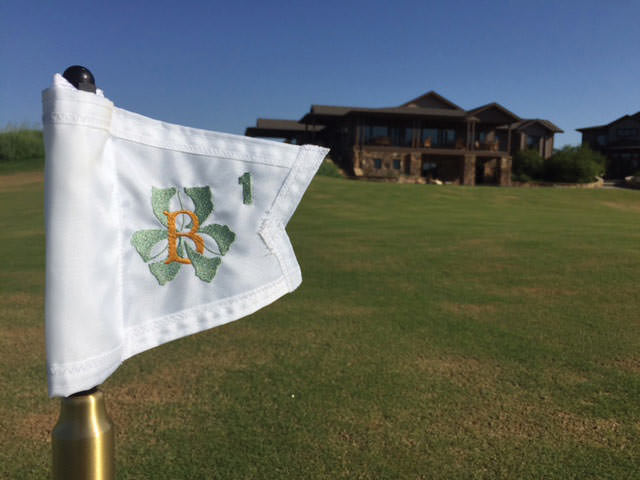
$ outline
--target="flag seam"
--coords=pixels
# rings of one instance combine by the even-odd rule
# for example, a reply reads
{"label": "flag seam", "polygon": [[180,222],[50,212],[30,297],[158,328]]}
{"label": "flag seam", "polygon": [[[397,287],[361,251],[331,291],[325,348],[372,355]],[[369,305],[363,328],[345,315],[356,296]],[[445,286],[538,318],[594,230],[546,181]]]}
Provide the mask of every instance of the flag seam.
{"label": "flag seam", "polygon": [[49,112],[43,116],[43,123],[56,124],[62,124],[83,126],[101,129],[108,131],[110,131],[110,118],[88,115],[83,115],[71,113]]}
{"label": "flag seam", "polygon": [[[114,189],[115,203],[117,210],[118,232],[118,247],[119,251],[118,260],[117,285],[117,293],[119,302],[119,306],[118,310],[120,315],[119,323],[120,331],[124,331],[124,320],[125,316],[124,309],[124,260],[125,255],[124,246],[124,212],[120,187],[122,179],[119,167],[119,163],[116,158],[112,158],[113,163],[112,168],[114,169],[115,181]],[[110,145],[114,145],[111,136],[109,139]]]}
{"label": "flag seam", "polygon": [[327,153],[328,149],[304,144],[300,149],[288,175],[273,202],[262,223],[259,233],[267,246],[276,258],[286,281],[289,293],[294,290],[302,283],[301,271],[291,243],[286,233],[285,227],[300,201],[303,194],[318,168],[319,164]]}
{"label": "flag seam", "polygon": [[103,370],[105,367],[114,363],[119,363],[121,355],[119,353],[122,349],[122,344],[121,344],[109,351],[100,355],[76,362],[71,362],[60,364],[48,364],[48,370],[51,375],[57,376],[72,373],[80,373],[88,371],[89,369],[96,370]]}
{"label": "flag seam", "polygon": [[258,232],[269,249],[275,256],[285,279],[289,293],[294,290],[301,284],[301,273],[294,252],[283,225],[279,222],[274,220],[266,220]]}
{"label": "flag seam", "polygon": [[[144,324],[128,328],[125,334],[126,341],[115,348],[104,354],[82,361],[48,365],[48,370],[51,376],[52,396],[57,395],[55,386],[65,383],[64,377],[70,374],[79,375],[83,378],[98,378],[98,383],[104,379],[105,370],[116,368],[125,360],[141,352],[187,335],[227,323],[250,314],[271,303],[288,292],[285,278],[281,277],[276,280],[247,293],[212,303],[206,304],[149,321]],[[153,333],[168,327],[173,331],[162,339]],[[202,329],[199,318],[211,317],[205,324],[206,328]],[[143,337],[150,337],[150,341],[144,341]],[[176,321],[183,321],[182,325],[177,325]]]}
{"label": "flag seam", "polygon": [[[254,163],[263,163],[267,165],[288,168],[296,161],[287,161],[285,157],[292,157],[292,153],[300,147],[274,142],[267,143],[254,141],[237,135],[206,131],[177,125],[152,119],[123,110],[116,107],[113,111],[117,118],[111,131],[113,136],[120,139],[153,147],[169,149],[182,152],[217,157]],[[147,130],[152,131],[161,129],[164,136],[177,135],[181,137],[187,136],[193,141],[189,143],[179,143],[168,141],[149,135],[133,134],[130,129],[126,128],[126,124],[133,121],[146,124]],[[198,144],[198,140],[205,143],[231,144],[232,149],[227,149]],[[265,155],[258,150],[265,149],[274,149],[274,143],[278,150],[277,154]],[[242,143],[251,143],[249,150]],[[246,150],[240,153],[236,150]]]}
{"label": "flag seam", "polygon": [[274,210],[278,220],[282,222],[283,226],[287,225],[296,208],[300,202],[304,193],[315,174],[318,168],[320,163],[328,151],[326,148],[308,145],[300,147],[299,154],[291,168],[291,171],[284,183],[274,202]]}
{"label": "flag seam", "polygon": [[290,167],[285,163],[274,163],[274,159],[251,154],[245,156],[231,151],[227,151],[189,144],[184,144],[164,143],[148,140],[142,136],[138,137],[131,135],[124,136],[112,132],[113,137],[122,140],[147,146],[181,152],[196,155],[211,157],[218,157],[227,160],[246,162],[256,164],[260,164],[285,169]]}
{"label": "flag seam", "polygon": [[[276,280],[244,294],[232,297],[215,302],[201,305],[162,317],[153,319],[141,325],[129,327],[125,334],[126,341],[123,350],[122,361],[146,350],[185,336],[228,323],[248,315],[271,303],[288,292],[285,277],[281,277]],[[157,332],[161,330],[166,330],[160,337]]]}

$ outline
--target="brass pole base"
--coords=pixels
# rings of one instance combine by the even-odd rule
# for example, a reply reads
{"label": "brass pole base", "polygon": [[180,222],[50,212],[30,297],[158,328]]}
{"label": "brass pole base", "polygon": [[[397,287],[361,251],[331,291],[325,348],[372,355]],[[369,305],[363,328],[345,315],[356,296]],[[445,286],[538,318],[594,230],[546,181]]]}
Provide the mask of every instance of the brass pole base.
{"label": "brass pole base", "polygon": [[53,467],[53,480],[115,480],[115,441],[114,428],[106,411],[103,393],[96,388],[82,392],[61,399],[61,409],[59,419],[52,433]]}

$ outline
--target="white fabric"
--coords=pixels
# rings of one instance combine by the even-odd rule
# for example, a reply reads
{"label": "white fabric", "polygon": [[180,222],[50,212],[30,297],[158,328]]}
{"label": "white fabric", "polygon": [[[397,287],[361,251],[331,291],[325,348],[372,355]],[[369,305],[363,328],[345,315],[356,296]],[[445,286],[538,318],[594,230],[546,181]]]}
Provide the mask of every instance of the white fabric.
{"label": "white fabric", "polygon": [[[76,90],[57,74],[52,87],[43,92],[43,117],[46,152],[45,212],[46,216],[46,336],[49,395],[66,396],[102,383],[125,359],[163,343],[247,316],[298,287],[302,275],[284,228],[328,150],[317,146],[298,146],[183,127],[157,121],[117,108],[104,96]],[[135,231],[164,229],[152,211],[152,188],[176,188],[189,201],[182,189],[209,186],[215,206],[206,223],[225,225],[236,235],[210,283],[195,276],[193,265],[181,265],[176,277],[162,286],[131,242]],[[238,180],[247,171],[252,178],[252,204],[243,203],[243,187]],[[173,197],[169,211],[185,210],[195,211],[194,203],[178,205]]]}

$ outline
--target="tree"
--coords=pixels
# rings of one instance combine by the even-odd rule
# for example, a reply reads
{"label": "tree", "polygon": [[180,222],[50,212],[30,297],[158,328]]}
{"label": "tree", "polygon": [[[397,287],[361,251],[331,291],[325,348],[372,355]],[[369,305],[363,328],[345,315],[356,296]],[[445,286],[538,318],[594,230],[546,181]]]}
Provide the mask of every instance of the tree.
{"label": "tree", "polygon": [[44,158],[44,146],[42,132],[37,130],[33,130],[15,129],[11,128],[4,131],[0,131],[0,162],[6,162],[25,161]]}
{"label": "tree", "polygon": [[517,152],[514,157],[512,167],[512,175],[514,180],[517,181],[526,182],[535,179],[542,179],[544,171],[544,161],[540,154],[535,150],[530,149]]}
{"label": "tree", "polygon": [[602,176],[605,168],[606,158],[601,154],[592,150],[586,146],[567,146],[556,152],[548,159],[544,163],[544,171],[543,175],[545,180],[554,182],[577,183],[585,183],[594,181],[597,176]]}

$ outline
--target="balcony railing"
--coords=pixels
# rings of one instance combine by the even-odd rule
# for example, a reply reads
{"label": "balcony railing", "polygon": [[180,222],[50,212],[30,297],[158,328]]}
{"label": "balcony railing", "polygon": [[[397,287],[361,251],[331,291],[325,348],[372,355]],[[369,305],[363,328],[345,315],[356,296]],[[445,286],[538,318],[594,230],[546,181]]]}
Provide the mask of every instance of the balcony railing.
{"label": "balcony railing", "polygon": [[[417,148],[423,149],[444,150],[463,150],[467,149],[467,143],[465,139],[458,137],[453,142],[443,143],[437,143],[428,137],[422,143],[417,145]],[[397,144],[392,141],[391,137],[383,136],[385,137],[377,137],[364,142],[364,146],[371,147],[377,147],[415,148],[408,144]],[[469,150],[485,151],[494,152],[503,151],[501,143],[497,140],[491,141],[477,141],[474,142]]]}

